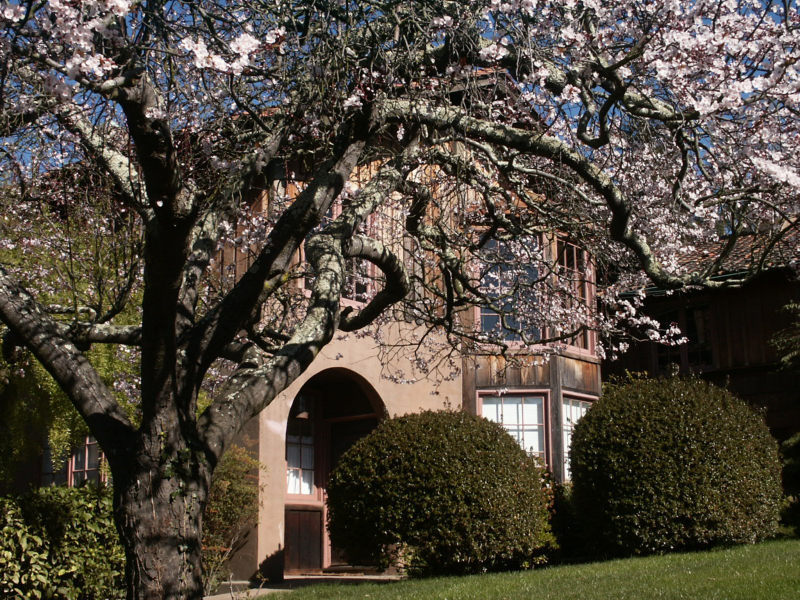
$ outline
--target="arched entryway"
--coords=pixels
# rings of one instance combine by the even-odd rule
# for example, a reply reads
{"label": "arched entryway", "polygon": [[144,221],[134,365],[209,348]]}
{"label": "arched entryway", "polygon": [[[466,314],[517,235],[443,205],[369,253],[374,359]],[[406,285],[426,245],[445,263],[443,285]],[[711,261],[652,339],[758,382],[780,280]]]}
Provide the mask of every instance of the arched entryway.
{"label": "arched entryway", "polygon": [[302,387],[293,402],[287,423],[286,438],[286,454],[285,549],[284,559],[286,572],[312,572],[344,565],[346,560],[336,549],[331,547],[325,526],[326,518],[326,485],[331,471],[342,454],[356,441],[374,428],[385,412],[383,404],[372,386],[357,374],[346,369],[329,369],[314,376]]}

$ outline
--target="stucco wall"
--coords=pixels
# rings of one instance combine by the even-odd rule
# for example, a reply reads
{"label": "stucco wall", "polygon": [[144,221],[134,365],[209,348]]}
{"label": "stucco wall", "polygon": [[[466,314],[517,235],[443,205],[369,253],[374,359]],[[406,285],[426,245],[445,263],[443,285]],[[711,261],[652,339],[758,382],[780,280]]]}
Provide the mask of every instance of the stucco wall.
{"label": "stucco wall", "polygon": [[[389,354],[382,354],[375,339],[371,337],[359,338],[352,334],[338,337],[324,349],[304,374],[270,404],[259,416],[259,459],[263,465],[260,481],[263,491],[257,530],[257,551],[258,563],[284,547],[284,505],[286,485],[285,448],[286,424],[293,401],[303,385],[316,375],[329,369],[345,369],[362,378],[373,388],[390,417],[427,410],[460,409],[462,404],[462,384],[460,375],[447,379],[451,371],[446,367],[427,376],[415,370],[412,362],[415,356],[412,350],[394,350]],[[385,347],[394,342],[418,339],[422,332],[406,325],[395,324],[384,328],[381,332]],[[389,367],[396,376],[400,372],[405,380],[417,379],[412,383],[401,383],[387,378]],[[253,572],[258,568],[256,564],[250,566]]]}

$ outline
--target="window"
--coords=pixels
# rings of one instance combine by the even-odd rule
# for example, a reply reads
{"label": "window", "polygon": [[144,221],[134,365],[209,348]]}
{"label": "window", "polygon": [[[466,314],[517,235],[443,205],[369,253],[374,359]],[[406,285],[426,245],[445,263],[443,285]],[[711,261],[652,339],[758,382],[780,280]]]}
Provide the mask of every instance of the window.
{"label": "window", "polygon": [[655,344],[656,362],[657,372],[670,374],[674,371],[697,373],[706,371],[714,367],[713,353],[711,344],[713,317],[709,306],[693,306],[685,308],[675,309],[655,317],[664,328],[676,324],[681,330],[688,340],[686,344],[671,346],[663,344]]}
{"label": "window", "polygon": [[286,457],[287,467],[287,494],[310,495],[314,493],[315,476],[313,416],[311,412],[311,404],[305,397],[301,396],[294,403],[287,427]]}
{"label": "window", "polygon": [[68,485],[77,486],[86,481],[92,481],[99,484],[101,478],[100,465],[103,458],[96,440],[92,436],[87,437],[83,446],[78,448],[73,454],[71,458],[70,480]]}
{"label": "window", "polygon": [[689,341],[686,345],[688,368],[693,372],[701,372],[712,368],[714,364],[711,343],[711,312],[709,306],[697,306],[686,308],[686,327],[685,334]]}
{"label": "window", "polygon": [[536,311],[535,295],[531,287],[539,278],[539,270],[532,261],[520,266],[519,258],[516,258],[509,242],[490,239],[483,248],[483,262],[481,276],[481,287],[492,306],[481,305],[480,310],[480,331],[493,333],[507,341],[520,341],[523,333],[529,341],[540,340],[542,331],[532,323],[526,323],[519,315],[533,315]]}
{"label": "window", "polygon": [[587,401],[574,398],[564,397],[562,401],[562,417],[563,421],[562,425],[563,455],[564,459],[563,470],[565,480],[570,479],[569,453],[571,447],[572,435],[574,428],[577,423],[586,413],[592,404]]}
{"label": "window", "polygon": [[[575,245],[559,237],[557,244],[558,277],[565,283],[572,293],[571,297],[567,299],[567,308],[573,308],[579,305],[588,306],[589,300],[589,283],[588,279],[589,269],[586,252]],[[583,330],[571,338],[569,343],[583,349],[588,349],[590,346],[589,331]]]}
{"label": "window", "polygon": [[504,395],[502,396],[483,396],[482,401],[482,415],[489,420],[500,424],[516,439],[520,446],[530,454],[537,456],[543,460],[545,453],[544,430],[544,396],[512,395]]}
{"label": "window", "polygon": [[87,436],[82,443],[74,449],[67,460],[54,465],[51,449],[47,445],[42,460],[42,475],[41,484],[46,485],[58,485],[79,486],[88,480],[97,484],[106,482],[107,474],[103,468],[104,458],[97,442],[92,436]]}

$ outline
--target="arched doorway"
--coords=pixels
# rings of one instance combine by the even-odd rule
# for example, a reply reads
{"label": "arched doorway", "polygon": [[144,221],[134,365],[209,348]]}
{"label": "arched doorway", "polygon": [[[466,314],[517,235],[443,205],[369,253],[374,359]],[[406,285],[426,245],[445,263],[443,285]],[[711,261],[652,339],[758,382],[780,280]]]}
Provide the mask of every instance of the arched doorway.
{"label": "arched doorway", "polygon": [[382,417],[385,409],[378,395],[365,379],[346,369],[330,369],[317,374],[306,383],[294,399],[287,422],[286,439],[286,487],[284,545],[285,571],[290,572],[312,572],[344,565],[346,560],[336,549],[331,547],[325,526],[326,518],[326,485],[331,471],[342,454],[356,441],[371,431]]}

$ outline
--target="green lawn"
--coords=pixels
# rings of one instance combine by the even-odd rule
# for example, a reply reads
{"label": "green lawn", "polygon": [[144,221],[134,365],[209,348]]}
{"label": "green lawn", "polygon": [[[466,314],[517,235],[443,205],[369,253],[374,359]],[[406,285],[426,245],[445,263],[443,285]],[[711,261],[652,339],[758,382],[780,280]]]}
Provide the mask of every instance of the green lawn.
{"label": "green lawn", "polygon": [[[560,566],[524,572],[404,581],[382,584],[344,585],[327,584],[307,587],[290,592],[291,600],[368,598],[372,600],[404,599],[479,600],[503,599],[562,600],[647,600],[651,599],[756,600],[800,600],[800,540],[793,539],[705,552],[628,559],[580,565]],[[275,599],[288,596],[280,594],[263,597]]]}

